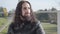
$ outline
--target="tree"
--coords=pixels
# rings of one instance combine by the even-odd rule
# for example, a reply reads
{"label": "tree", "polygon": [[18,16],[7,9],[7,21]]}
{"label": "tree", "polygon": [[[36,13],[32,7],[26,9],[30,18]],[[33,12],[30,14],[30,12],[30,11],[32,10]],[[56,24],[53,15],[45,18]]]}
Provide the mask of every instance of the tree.
{"label": "tree", "polygon": [[3,8],[4,16],[8,16],[8,13],[6,8]]}
{"label": "tree", "polygon": [[4,11],[3,10],[3,7],[0,7],[0,12]]}
{"label": "tree", "polygon": [[14,14],[15,10],[16,9],[13,9],[9,11],[8,15],[11,16]]}
{"label": "tree", "polygon": [[46,11],[47,11],[47,9],[43,10]]}
{"label": "tree", "polygon": [[52,7],[51,11],[53,11],[58,10],[56,8]]}

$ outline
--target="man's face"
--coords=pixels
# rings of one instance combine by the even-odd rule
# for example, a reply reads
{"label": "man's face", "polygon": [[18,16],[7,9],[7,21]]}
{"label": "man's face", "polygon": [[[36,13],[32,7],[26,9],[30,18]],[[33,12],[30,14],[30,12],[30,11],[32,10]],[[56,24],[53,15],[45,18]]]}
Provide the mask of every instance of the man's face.
{"label": "man's face", "polygon": [[29,4],[25,2],[25,3],[22,4],[22,16],[26,17],[24,16],[29,17],[30,17],[30,12],[31,14],[30,9],[30,5]]}

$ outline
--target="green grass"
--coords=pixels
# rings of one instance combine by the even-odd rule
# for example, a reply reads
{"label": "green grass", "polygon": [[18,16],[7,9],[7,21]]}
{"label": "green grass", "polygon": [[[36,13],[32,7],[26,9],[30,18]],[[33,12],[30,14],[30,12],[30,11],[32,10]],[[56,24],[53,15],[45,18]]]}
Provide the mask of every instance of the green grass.
{"label": "green grass", "polygon": [[[0,18],[0,27],[2,27],[2,25],[6,25],[8,21],[7,22],[7,18]],[[1,32],[0,33],[1,34],[5,34],[6,30],[7,32],[7,27]]]}
{"label": "green grass", "polygon": [[1,31],[0,34],[7,34],[8,27],[7,27]]}
{"label": "green grass", "polygon": [[55,24],[46,23],[42,23],[42,25],[44,29],[46,34],[57,34],[57,25]]}
{"label": "green grass", "polygon": [[7,18],[0,18],[0,27],[5,24],[7,23]]}

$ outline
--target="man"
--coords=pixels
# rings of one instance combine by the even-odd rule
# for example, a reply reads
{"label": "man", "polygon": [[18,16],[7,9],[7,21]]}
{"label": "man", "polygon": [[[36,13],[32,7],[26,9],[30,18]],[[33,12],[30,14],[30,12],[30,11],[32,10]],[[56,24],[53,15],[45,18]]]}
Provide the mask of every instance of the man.
{"label": "man", "polygon": [[17,5],[15,13],[15,16],[13,21],[10,25],[8,31],[8,33],[6,34],[45,34],[45,33],[40,23],[41,22],[37,20],[34,15],[32,10],[31,5],[28,1],[20,1]]}

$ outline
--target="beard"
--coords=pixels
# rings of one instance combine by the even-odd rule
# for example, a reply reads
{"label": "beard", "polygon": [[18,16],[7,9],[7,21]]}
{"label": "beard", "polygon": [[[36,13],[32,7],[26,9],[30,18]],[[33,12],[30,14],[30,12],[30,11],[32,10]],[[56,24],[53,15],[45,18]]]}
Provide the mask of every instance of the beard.
{"label": "beard", "polygon": [[25,16],[25,20],[28,21],[32,20],[31,19],[31,17],[27,16]]}
{"label": "beard", "polygon": [[25,21],[31,21],[32,17],[31,19],[31,16],[22,16]]}

